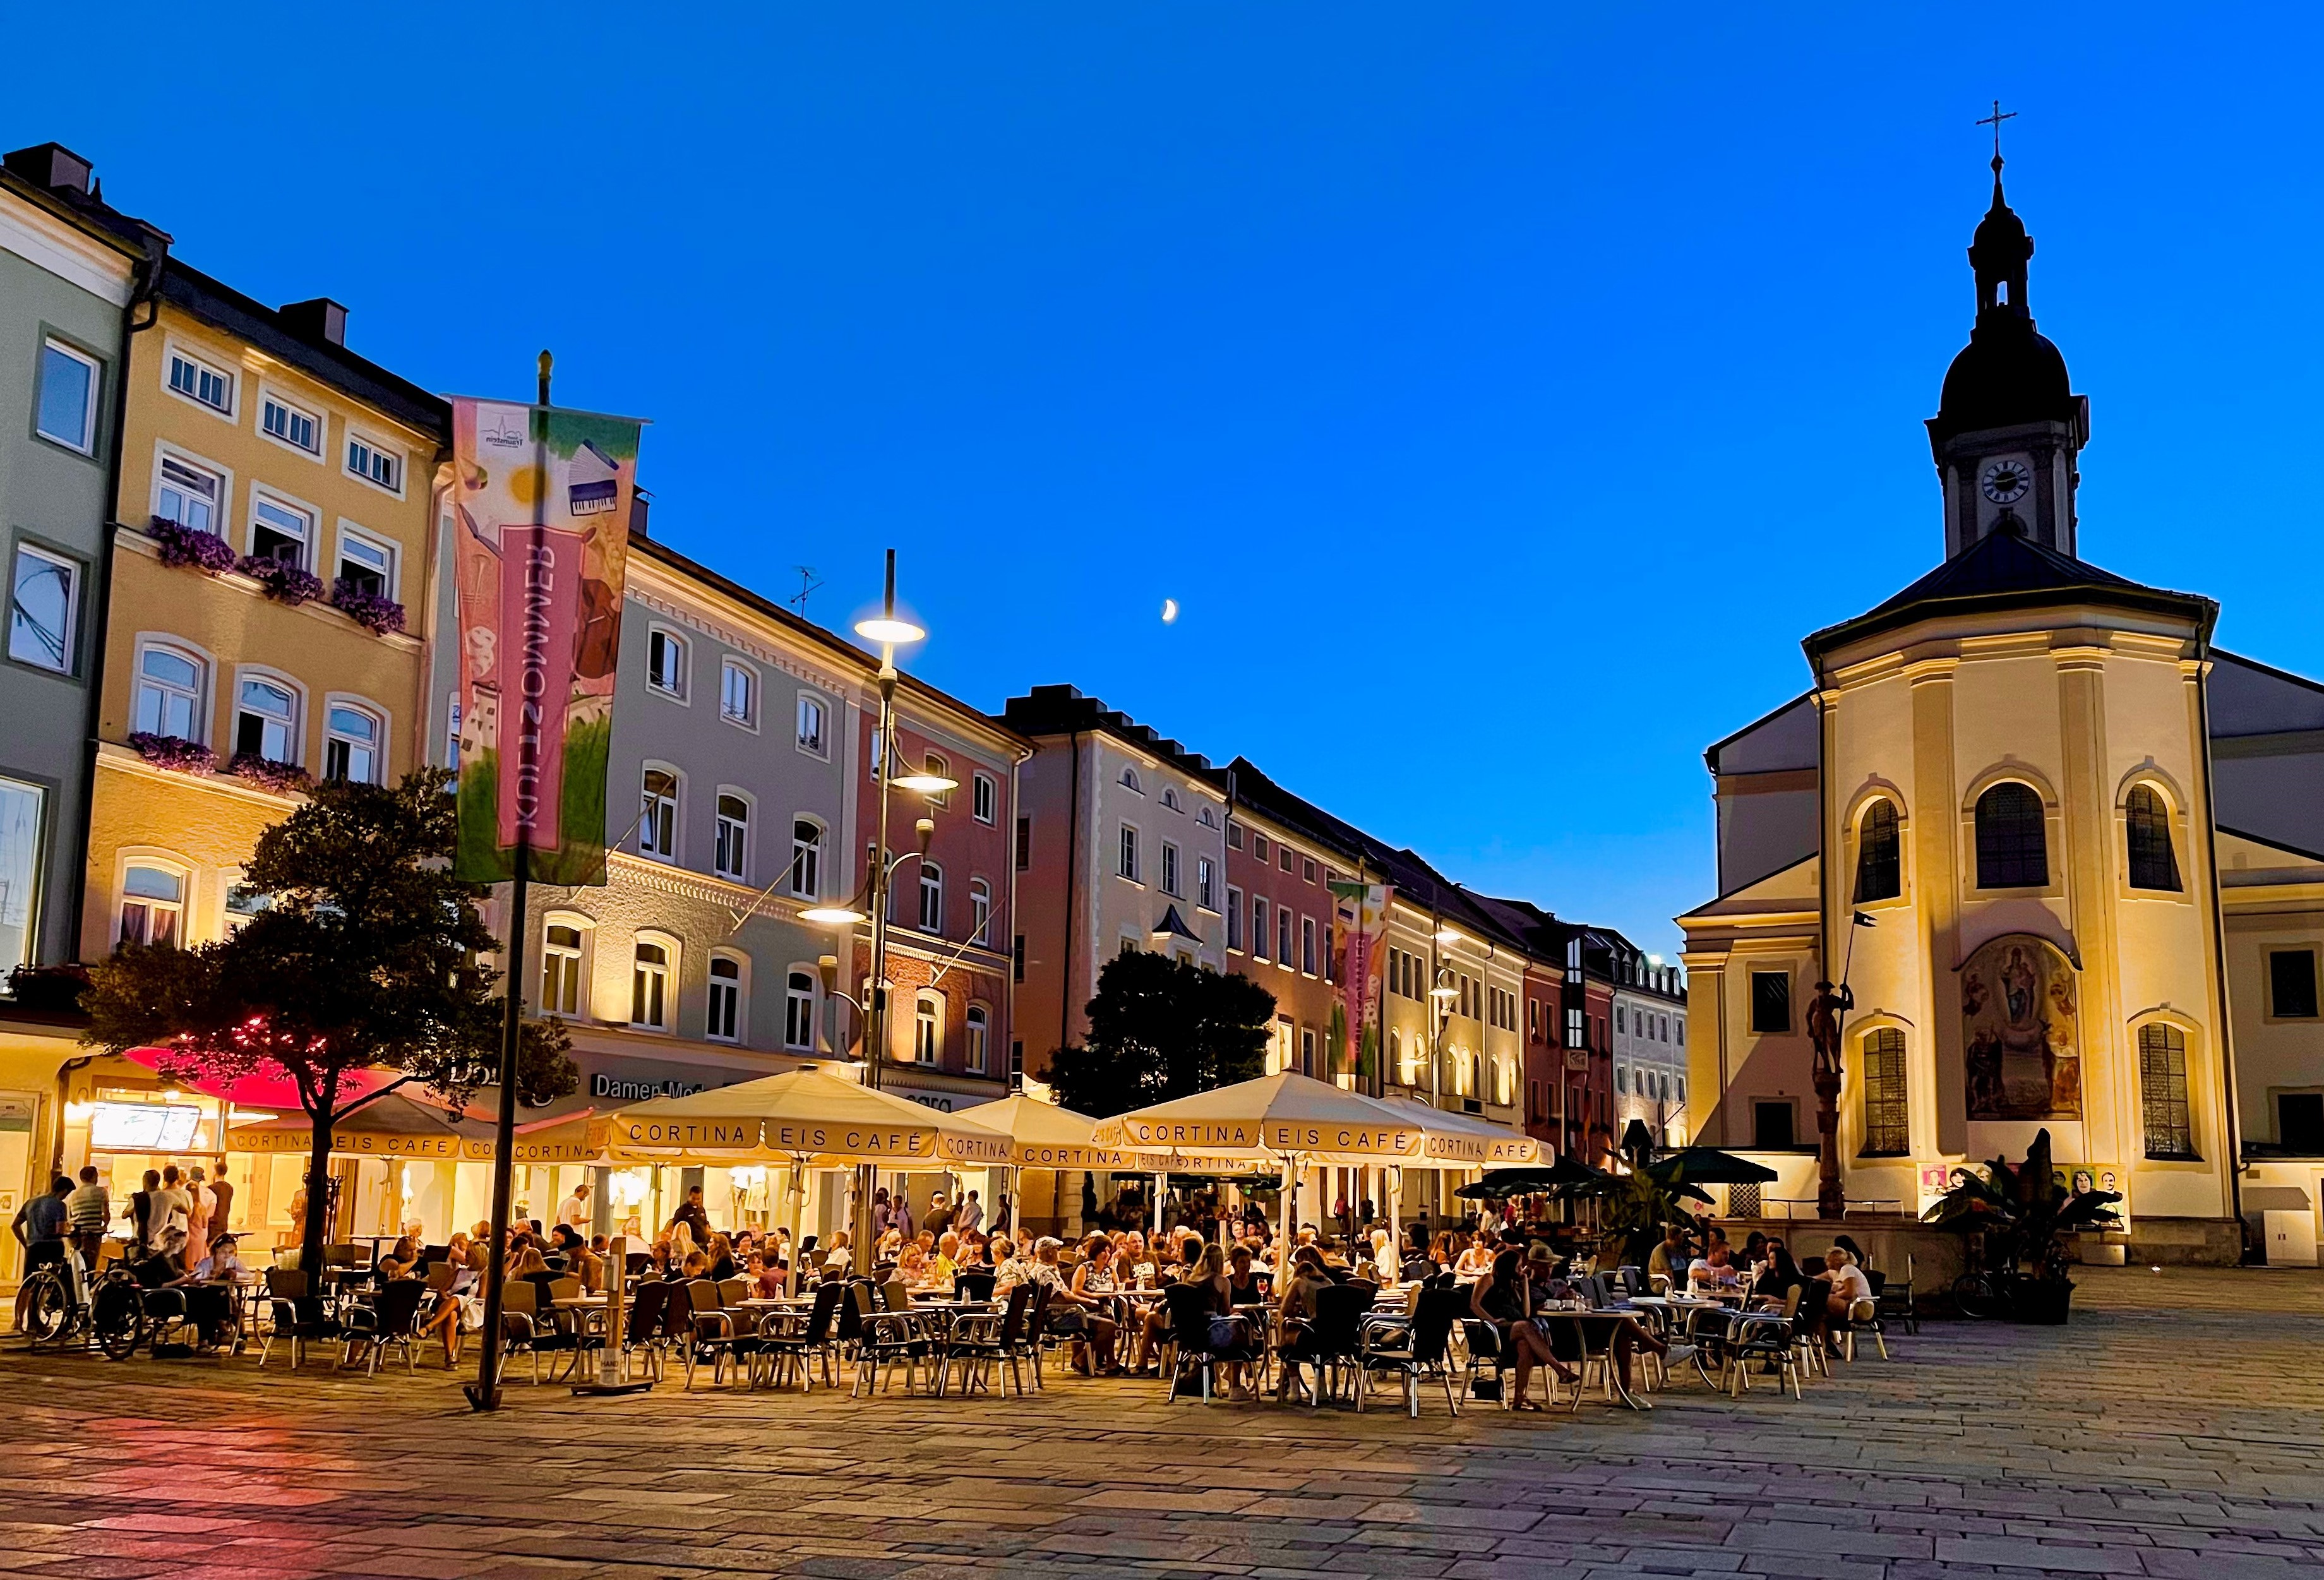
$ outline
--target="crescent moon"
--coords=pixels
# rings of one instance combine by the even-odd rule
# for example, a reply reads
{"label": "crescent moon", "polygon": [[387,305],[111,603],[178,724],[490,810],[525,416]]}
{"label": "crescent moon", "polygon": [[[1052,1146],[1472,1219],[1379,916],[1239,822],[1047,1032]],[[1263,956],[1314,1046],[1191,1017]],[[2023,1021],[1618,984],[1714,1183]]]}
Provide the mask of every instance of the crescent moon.
{"label": "crescent moon", "polygon": [[1164,624],[1175,623],[1179,612],[1179,605],[1175,598],[1166,598],[1162,607],[1161,617]]}

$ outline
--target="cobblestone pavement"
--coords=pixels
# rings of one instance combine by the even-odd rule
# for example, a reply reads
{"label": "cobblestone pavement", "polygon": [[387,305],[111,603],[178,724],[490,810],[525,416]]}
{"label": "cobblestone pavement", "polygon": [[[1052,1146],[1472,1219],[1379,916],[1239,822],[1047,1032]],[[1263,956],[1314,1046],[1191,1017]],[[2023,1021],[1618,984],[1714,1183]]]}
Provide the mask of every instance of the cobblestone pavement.
{"label": "cobblestone pavement", "polygon": [[1430,1409],[1416,1423],[1399,1414],[1161,1402],[1157,1384],[1056,1379],[1031,1402],[693,1392],[593,1401],[520,1383],[499,1417],[473,1418],[442,1371],[359,1380],[229,1363],[0,1355],[0,1573],[99,1577],[595,1577],[1389,1575],[1401,1576],[1790,1575],[1840,1580],[2041,1574],[2263,1580],[2324,1567],[2324,1278],[2304,1272],[2086,1270],[2067,1329],[1934,1323],[1793,1400],[1758,1391],[1738,1402],[1678,1387],[1645,1417],[1587,1404],[1578,1418]]}

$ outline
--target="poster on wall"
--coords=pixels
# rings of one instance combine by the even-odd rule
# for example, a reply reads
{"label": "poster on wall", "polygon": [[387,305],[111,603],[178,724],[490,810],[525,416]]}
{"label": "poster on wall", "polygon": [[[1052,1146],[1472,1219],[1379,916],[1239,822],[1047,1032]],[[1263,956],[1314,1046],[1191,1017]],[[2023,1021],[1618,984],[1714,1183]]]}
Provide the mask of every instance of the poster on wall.
{"label": "poster on wall", "polygon": [[2071,964],[2052,944],[2027,935],[2009,935],[1988,941],[1972,955],[1960,973],[1968,1116],[1971,1121],[2080,1119],[2081,1113],[2077,986]]}
{"label": "poster on wall", "polygon": [[461,690],[456,707],[459,826],[456,872],[472,882],[512,878],[518,842],[528,844],[530,878],[570,886],[605,882],[606,771],[628,535],[641,420],[530,404],[455,397],[453,511]]}

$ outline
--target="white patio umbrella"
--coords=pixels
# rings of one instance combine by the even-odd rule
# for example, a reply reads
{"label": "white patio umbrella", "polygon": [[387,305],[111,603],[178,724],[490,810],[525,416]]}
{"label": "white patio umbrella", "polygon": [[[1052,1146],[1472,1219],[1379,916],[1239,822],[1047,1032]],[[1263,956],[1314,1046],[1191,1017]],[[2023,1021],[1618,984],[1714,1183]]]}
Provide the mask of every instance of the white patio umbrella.
{"label": "white patio umbrella", "polygon": [[1096,1143],[1154,1151],[1180,1150],[1243,1159],[1273,1158],[1283,1169],[1282,1217],[1276,1263],[1278,1280],[1286,1274],[1293,1230],[1291,1206],[1297,1170],[1305,1160],[1318,1156],[1357,1158],[1368,1163],[1411,1161],[1423,1157],[1425,1132],[1406,1114],[1334,1085],[1289,1071],[1159,1104],[1106,1121],[1097,1126]]}
{"label": "white patio umbrella", "polygon": [[[1394,1096],[1376,1100],[1419,1125],[1424,1133],[1423,1157],[1388,1170],[1390,1224],[1400,1223],[1401,1168],[1414,1167],[1454,1173],[1539,1163],[1545,1152],[1538,1140],[1478,1116],[1439,1109],[1412,1097]],[[1334,1167],[1352,1166],[1360,1160],[1333,1157],[1323,1160]]]}

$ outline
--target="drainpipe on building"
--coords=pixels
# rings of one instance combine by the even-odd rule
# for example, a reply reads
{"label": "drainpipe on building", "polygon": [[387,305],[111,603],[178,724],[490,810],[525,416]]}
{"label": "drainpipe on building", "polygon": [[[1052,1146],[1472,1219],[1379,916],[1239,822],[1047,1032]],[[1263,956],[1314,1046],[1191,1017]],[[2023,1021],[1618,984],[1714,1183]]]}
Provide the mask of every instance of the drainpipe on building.
{"label": "drainpipe on building", "polygon": [[2197,694],[2206,855],[2212,920],[2218,1030],[2217,1041],[2223,1095],[2223,1119],[2231,1213],[2237,1225],[2239,1251],[2245,1222],[2241,1202],[2241,1158],[2239,1095],[2232,1057],[2232,1035],[2229,1017],[2227,963],[2224,947],[2224,915],[2217,855],[2213,769],[2208,708],[2208,674],[2211,661],[2207,630],[2198,636],[2199,671]]}

